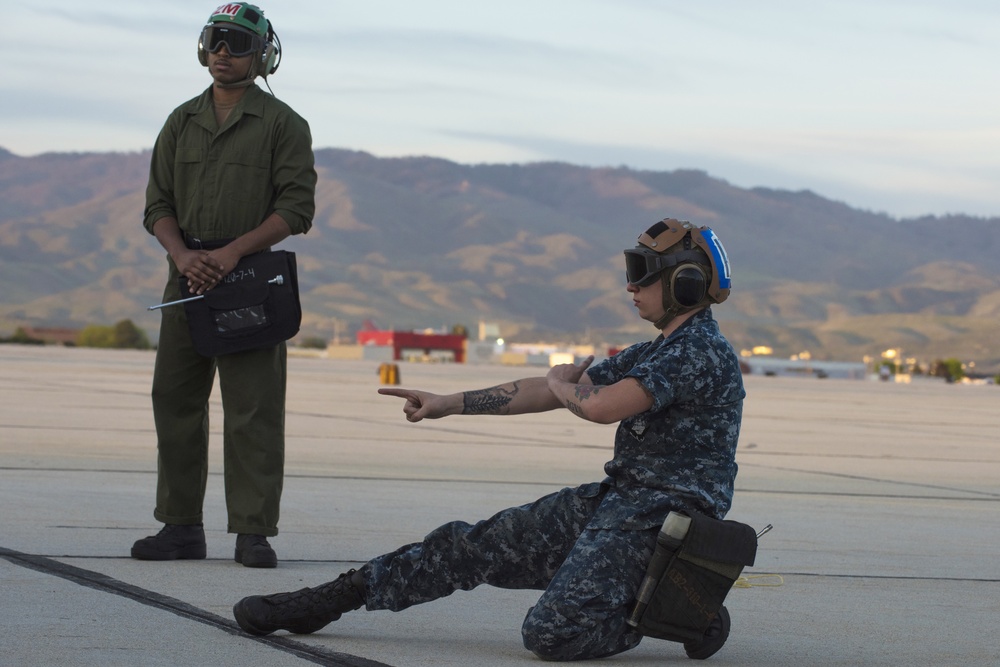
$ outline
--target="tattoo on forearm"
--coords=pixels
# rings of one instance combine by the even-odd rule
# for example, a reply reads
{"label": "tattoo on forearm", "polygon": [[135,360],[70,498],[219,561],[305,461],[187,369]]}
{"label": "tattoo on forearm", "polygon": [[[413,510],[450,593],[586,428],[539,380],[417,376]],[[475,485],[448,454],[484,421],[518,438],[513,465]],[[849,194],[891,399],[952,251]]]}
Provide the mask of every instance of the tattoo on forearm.
{"label": "tattoo on forearm", "polygon": [[500,415],[508,413],[510,403],[520,390],[519,383],[514,382],[510,391],[500,386],[487,389],[464,392],[463,397],[463,414],[495,414]]}
{"label": "tattoo on forearm", "polygon": [[584,410],[582,404],[587,399],[597,395],[602,388],[598,386],[577,384],[574,390],[574,395],[577,400],[575,401],[567,399],[565,403],[567,409],[575,415],[585,419]]}

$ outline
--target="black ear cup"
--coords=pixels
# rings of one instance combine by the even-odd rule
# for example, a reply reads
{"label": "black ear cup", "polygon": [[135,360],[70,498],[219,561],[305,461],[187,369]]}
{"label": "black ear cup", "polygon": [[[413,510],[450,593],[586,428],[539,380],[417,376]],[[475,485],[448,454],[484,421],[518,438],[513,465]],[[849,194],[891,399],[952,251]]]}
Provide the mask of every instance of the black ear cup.
{"label": "black ear cup", "polygon": [[703,267],[696,264],[687,263],[677,267],[670,280],[670,286],[671,294],[675,302],[682,307],[687,308],[698,306],[706,298],[708,287],[707,275]]}

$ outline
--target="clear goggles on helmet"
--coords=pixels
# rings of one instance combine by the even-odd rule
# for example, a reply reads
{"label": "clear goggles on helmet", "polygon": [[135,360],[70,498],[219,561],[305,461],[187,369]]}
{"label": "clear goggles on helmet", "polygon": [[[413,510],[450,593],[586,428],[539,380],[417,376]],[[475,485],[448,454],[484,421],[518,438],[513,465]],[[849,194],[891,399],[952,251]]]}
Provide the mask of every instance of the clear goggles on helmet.
{"label": "clear goggles on helmet", "polygon": [[237,57],[242,57],[262,49],[262,40],[260,36],[234,26],[215,24],[205,25],[202,33],[200,42],[204,50],[211,53],[217,53],[224,43],[230,56]]}

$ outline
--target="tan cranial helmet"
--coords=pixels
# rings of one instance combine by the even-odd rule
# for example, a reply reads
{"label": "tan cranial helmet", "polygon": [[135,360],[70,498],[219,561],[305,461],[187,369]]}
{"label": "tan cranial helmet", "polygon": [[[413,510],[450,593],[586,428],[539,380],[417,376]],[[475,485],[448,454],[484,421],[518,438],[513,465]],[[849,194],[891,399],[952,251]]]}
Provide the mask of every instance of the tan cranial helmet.
{"label": "tan cranial helmet", "polygon": [[637,247],[625,250],[628,282],[641,287],[650,285],[659,277],[663,283],[663,302],[665,315],[654,324],[660,329],[679,314],[714,303],[721,303],[728,298],[731,288],[731,278],[729,261],[725,250],[715,233],[709,227],[696,227],[689,222],[668,218],[654,224],[639,237]]}

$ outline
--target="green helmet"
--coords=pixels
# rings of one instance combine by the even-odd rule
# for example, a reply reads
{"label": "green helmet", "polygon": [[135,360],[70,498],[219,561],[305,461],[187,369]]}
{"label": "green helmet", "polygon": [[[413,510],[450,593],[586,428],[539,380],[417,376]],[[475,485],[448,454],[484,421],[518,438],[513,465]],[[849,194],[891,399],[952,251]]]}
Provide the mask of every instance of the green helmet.
{"label": "green helmet", "polygon": [[212,14],[207,23],[210,24],[228,22],[242,27],[255,33],[260,37],[266,39],[268,34],[269,22],[264,18],[263,11],[257,6],[244,2],[234,2],[220,5]]}
{"label": "green helmet", "polygon": [[276,71],[280,61],[280,43],[269,21],[259,7],[245,2],[234,2],[221,5],[214,11],[203,28],[198,44],[198,60],[204,66],[208,66],[208,53],[215,53],[224,44],[231,55],[238,57],[256,53],[249,73],[248,80],[238,85],[247,85],[257,76],[266,77]]}

